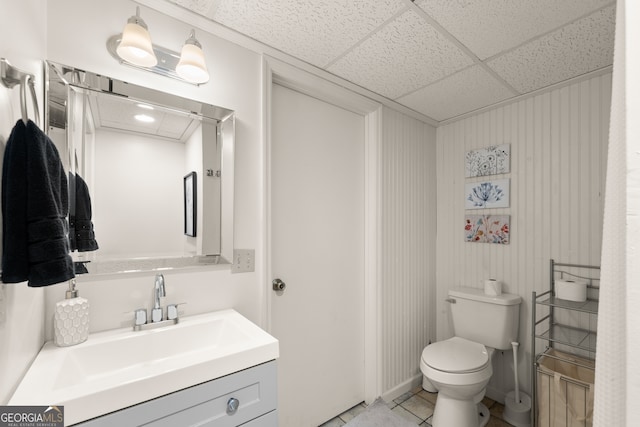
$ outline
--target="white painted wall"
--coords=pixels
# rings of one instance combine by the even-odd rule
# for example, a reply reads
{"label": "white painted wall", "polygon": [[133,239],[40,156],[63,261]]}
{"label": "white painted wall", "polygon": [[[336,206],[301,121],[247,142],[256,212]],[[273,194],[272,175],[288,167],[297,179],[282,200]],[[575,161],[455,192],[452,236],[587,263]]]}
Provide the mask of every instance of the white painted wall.
{"label": "white painted wall", "polygon": [[[536,95],[439,127],[437,131],[438,202],[437,275],[437,340],[448,338],[452,334],[445,300],[448,289],[460,286],[480,287],[479,279],[496,278],[504,282],[504,291],[522,295],[519,340],[521,344],[519,370],[522,389],[527,390],[531,384],[529,359],[530,345],[531,292],[549,288],[549,258],[561,262],[600,265],[600,259],[611,88],[611,74],[609,73]],[[511,143],[511,173],[484,178],[511,178],[511,203],[509,208],[486,210],[487,213],[511,215],[511,243],[507,245],[468,243],[463,241],[464,213],[479,213],[464,209],[464,183],[478,180],[464,177],[464,158],[467,151],[493,145]],[[488,389],[496,398],[513,389],[512,353],[497,354],[493,378]]]}
{"label": "white painted wall", "polygon": [[380,234],[378,242],[379,253],[380,321],[381,326],[382,372],[381,384],[386,398],[393,398],[415,385],[416,377],[421,378],[419,364],[422,351],[429,341],[435,339],[436,239],[436,128],[385,107],[382,112],[381,128],[382,132],[378,150],[379,168],[379,221],[378,230]]}
{"label": "white painted wall", "polygon": [[[5,404],[13,391],[17,382],[26,371],[42,345],[44,333],[44,290],[40,288],[28,288],[25,282],[20,284],[0,284],[0,405]],[[2,13],[0,20],[0,56],[8,59],[11,64],[36,76],[35,82],[39,105],[42,106],[42,67],[41,60],[46,54],[46,4],[38,0],[26,0],[18,2],[7,0],[0,0],[0,9]],[[21,117],[18,86],[10,90],[0,84],[0,149],[3,155],[6,142],[15,123]],[[33,113],[30,107],[30,118]]]}
{"label": "white painted wall", "polygon": [[94,227],[101,254],[107,257],[121,258],[126,257],[182,255],[186,237],[183,233],[183,176],[193,169],[188,169],[185,163],[185,144],[174,141],[162,140],[134,134],[99,129],[95,134],[94,191],[91,195]]}

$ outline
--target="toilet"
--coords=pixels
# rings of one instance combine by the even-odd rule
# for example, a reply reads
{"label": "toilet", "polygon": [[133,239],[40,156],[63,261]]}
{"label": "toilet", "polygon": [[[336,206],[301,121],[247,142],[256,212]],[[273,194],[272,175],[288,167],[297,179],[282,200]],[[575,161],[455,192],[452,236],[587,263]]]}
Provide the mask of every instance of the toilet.
{"label": "toilet", "polygon": [[449,291],[447,301],[450,307],[453,324],[454,337],[428,345],[422,352],[420,367],[423,377],[423,388],[430,392],[438,392],[432,423],[432,427],[483,427],[488,423],[490,416],[488,409],[481,402],[493,371],[491,362],[494,350],[511,350],[511,343],[517,341],[519,324],[520,296],[506,293],[495,296],[486,295],[483,289],[469,288],[460,288]]}

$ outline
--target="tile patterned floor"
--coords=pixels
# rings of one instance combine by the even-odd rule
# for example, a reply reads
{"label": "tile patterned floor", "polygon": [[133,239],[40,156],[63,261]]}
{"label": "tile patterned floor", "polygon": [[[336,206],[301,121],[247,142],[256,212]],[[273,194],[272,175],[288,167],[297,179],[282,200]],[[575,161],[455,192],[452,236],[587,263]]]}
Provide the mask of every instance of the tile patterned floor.
{"label": "tile patterned floor", "polygon": [[[431,427],[431,418],[437,397],[437,393],[429,393],[419,387],[386,404],[392,411],[413,422],[417,425]],[[487,427],[508,427],[512,425],[502,419],[504,405],[485,397],[482,402],[490,409],[491,417]],[[365,410],[366,405],[363,403],[352,408],[320,426],[321,427],[341,427],[360,413]]]}

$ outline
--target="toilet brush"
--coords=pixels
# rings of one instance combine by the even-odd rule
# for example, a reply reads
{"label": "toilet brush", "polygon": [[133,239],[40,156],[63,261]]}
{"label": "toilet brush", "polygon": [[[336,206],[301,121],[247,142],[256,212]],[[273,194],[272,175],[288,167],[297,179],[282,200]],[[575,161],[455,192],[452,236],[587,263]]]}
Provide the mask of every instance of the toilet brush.
{"label": "toilet brush", "polygon": [[512,346],[514,362],[514,366],[515,388],[515,402],[517,403],[521,403],[520,396],[519,384],[518,365],[518,356],[517,352],[519,345],[519,343],[515,342],[511,342]]}
{"label": "toilet brush", "polygon": [[518,352],[519,342],[512,342],[513,355],[514,361],[514,368],[515,390],[508,393],[505,397],[505,407],[503,415],[504,420],[517,427],[525,427],[530,426],[531,397],[526,394],[520,392],[519,387],[518,364]]}

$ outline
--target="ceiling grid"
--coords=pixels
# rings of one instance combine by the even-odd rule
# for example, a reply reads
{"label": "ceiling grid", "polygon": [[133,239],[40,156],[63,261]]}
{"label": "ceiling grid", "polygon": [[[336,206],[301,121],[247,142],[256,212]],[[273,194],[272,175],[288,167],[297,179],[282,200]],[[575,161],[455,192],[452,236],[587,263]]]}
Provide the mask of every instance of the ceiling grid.
{"label": "ceiling grid", "polygon": [[613,41],[615,22],[615,0],[433,0],[320,0],[163,0],[182,7],[207,19],[396,102],[438,121],[442,121],[579,76],[611,66],[613,59]]}

